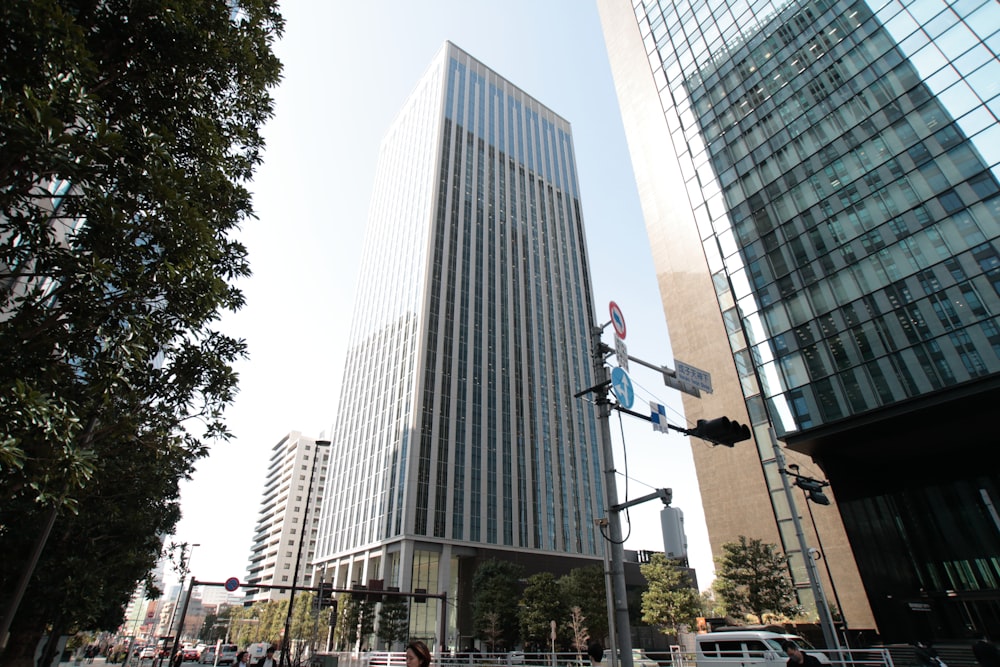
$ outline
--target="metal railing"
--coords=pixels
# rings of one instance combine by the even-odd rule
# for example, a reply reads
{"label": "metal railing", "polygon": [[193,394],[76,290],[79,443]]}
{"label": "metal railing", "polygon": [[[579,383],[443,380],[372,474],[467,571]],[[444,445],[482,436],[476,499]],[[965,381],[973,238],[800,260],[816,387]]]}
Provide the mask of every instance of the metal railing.
{"label": "metal railing", "polygon": [[[458,652],[441,655],[433,661],[432,667],[593,667],[586,653],[525,653],[519,652],[501,653]],[[827,656],[834,667],[895,667],[891,654],[884,648],[863,649],[817,650]],[[369,651],[365,652],[342,652],[334,654],[338,657],[338,667],[405,667],[405,652]],[[651,667],[654,661],[660,667],[698,667],[694,652],[675,651],[646,651],[645,656],[651,663],[643,667]],[[784,664],[785,660],[782,655],[779,661]],[[745,664],[752,664],[753,660],[748,660]]]}

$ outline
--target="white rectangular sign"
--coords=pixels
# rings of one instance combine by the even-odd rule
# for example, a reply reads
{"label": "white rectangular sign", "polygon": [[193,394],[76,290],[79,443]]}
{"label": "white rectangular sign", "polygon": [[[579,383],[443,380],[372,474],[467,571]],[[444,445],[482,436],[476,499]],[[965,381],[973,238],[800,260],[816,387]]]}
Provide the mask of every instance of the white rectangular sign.
{"label": "white rectangular sign", "polygon": [[627,348],[624,341],[616,336],[615,341],[617,364],[627,372],[629,372]]}
{"label": "white rectangular sign", "polygon": [[713,392],[710,373],[682,362],[675,358],[676,374],[677,379],[690,384],[710,394]]}

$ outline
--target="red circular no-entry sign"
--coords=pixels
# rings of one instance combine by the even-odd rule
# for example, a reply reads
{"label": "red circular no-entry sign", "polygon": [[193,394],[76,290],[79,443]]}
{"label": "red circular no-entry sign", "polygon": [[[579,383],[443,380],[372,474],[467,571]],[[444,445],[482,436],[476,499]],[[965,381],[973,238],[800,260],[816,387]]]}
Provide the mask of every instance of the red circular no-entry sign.
{"label": "red circular no-entry sign", "polygon": [[609,305],[609,310],[612,324],[616,334],[620,339],[624,340],[626,336],[626,325],[623,314],[619,306],[612,300]]}

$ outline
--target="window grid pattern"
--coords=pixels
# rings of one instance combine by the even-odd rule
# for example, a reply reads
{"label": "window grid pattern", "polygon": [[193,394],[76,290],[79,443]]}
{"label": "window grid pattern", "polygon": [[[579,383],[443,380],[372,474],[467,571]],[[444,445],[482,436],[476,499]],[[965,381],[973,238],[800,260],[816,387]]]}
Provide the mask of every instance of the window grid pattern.
{"label": "window grid pattern", "polygon": [[[719,299],[745,396],[757,424],[772,415],[779,438],[1000,372],[996,319],[1000,309],[1000,58],[1000,4],[984,0],[951,3],[913,0],[699,1],[633,0],[633,6]],[[790,516],[772,494],[779,525]],[[795,553],[794,541],[784,538],[786,552]]]}
{"label": "window grid pattern", "polygon": [[[571,134],[568,123],[464,53],[449,44],[445,59],[436,64],[407,104],[383,145],[364,263],[371,275],[361,281],[356,316],[369,318],[355,332],[333,444],[345,464],[330,476],[329,496],[345,499],[324,509],[320,549],[325,558],[402,534],[537,550],[597,555],[600,547],[593,524],[605,504],[595,410],[571,396],[579,388],[594,384],[588,345],[593,308]],[[397,305],[398,321],[376,330],[368,324],[387,321],[379,312],[379,298]],[[379,404],[392,408],[383,422],[370,416]]]}

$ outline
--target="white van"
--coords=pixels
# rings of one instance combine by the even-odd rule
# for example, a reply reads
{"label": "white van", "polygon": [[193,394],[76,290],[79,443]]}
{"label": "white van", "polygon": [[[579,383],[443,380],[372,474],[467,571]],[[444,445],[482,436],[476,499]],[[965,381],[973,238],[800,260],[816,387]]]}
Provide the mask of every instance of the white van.
{"label": "white van", "polygon": [[799,636],[765,630],[734,628],[721,628],[709,633],[696,636],[696,667],[786,667],[787,658],[781,646],[783,641],[793,641],[810,655],[814,656],[823,664],[831,663],[826,655],[813,649],[811,645]]}

